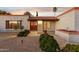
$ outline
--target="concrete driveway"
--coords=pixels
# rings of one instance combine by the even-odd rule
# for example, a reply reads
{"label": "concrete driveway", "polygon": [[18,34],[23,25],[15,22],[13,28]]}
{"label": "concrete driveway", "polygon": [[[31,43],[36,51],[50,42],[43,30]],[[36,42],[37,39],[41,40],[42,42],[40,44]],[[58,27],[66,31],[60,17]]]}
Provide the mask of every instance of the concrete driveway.
{"label": "concrete driveway", "polygon": [[[17,33],[0,33],[0,52],[41,52],[41,49],[39,48],[39,35],[34,35],[35,33],[30,33],[27,37],[16,37],[16,35]],[[61,37],[55,36],[56,40],[58,41],[59,44],[62,49],[67,43],[64,39],[60,38]],[[23,42],[20,41],[23,40]],[[32,35],[33,35],[33,36]]]}

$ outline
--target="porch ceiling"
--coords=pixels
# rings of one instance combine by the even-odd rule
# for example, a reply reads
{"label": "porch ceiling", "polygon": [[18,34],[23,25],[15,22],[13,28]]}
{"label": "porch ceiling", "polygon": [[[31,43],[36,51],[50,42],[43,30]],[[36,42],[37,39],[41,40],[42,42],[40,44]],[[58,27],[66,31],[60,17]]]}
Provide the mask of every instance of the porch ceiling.
{"label": "porch ceiling", "polygon": [[45,17],[41,16],[36,16],[38,17],[31,17],[27,20],[30,21],[35,21],[39,20],[48,21],[57,21],[60,20],[55,17],[50,17],[46,16],[48,17],[44,16]]}

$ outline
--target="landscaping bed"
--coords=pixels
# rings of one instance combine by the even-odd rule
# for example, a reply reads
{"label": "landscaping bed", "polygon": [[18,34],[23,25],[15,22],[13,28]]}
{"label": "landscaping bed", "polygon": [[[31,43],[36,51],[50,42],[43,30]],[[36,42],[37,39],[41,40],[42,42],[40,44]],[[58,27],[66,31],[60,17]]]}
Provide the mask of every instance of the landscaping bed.
{"label": "landscaping bed", "polygon": [[20,37],[25,37],[31,32],[28,30],[24,30],[20,32],[19,32],[17,36]]}
{"label": "landscaping bed", "polygon": [[63,48],[62,52],[79,52],[79,45],[69,44],[68,44]]}

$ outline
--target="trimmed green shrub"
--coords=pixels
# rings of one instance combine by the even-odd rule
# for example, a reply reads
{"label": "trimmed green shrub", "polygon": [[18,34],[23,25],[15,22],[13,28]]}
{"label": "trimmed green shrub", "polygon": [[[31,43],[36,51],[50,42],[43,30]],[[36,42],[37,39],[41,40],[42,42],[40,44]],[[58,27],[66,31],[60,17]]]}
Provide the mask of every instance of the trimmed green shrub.
{"label": "trimmed green shrub", "polygon": [[24,28],[24,26],[20,26],[22,27],[19,29],[23,30]]}
{"label": "trimmed green shrub", "polygon": [[41,35],[40,36],[40,40],[39,38],[40,46],[41,50],[47,52],[55,52],[59,50],[60,50],[59,46],[57,42],[54,38],[54,37],[47,34],[43,34]]}
{"label": "trimmed green shrub", "polygon": [[29,30],[26,30],[19,32],[17,36],[19,37],[23,37],[27,36],[30,32]]}
{"label": "trimmed green shrub", "polygon": [[69,44],[67,44],[62,51],[65,52],[79,52],[79,45]]}

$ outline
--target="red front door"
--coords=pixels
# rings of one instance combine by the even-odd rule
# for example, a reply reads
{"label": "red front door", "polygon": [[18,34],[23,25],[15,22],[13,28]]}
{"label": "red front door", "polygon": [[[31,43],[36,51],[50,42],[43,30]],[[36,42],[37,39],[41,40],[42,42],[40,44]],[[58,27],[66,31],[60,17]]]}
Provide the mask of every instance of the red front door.
{"label": "red front door", "polygon": [[36,31],[37,29],[37,21],[30,21],[30,30],[32,31]]}

